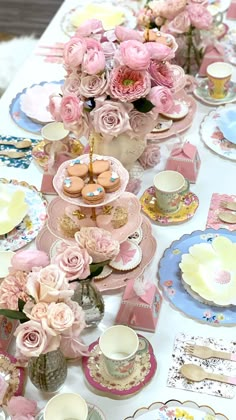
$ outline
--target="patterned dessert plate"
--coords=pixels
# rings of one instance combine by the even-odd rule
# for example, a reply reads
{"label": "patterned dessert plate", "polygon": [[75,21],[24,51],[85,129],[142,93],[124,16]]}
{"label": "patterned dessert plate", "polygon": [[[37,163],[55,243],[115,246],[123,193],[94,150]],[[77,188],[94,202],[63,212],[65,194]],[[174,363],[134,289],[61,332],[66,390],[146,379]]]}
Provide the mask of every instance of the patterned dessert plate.
{"label": "patterned dessert plate", "polygon": [[157,366],[157,363],[153,351],[153,349],[150,343],[145,337],[139,335],[139,348],[135,364],[134,372],[126,378],[119,379],[115,379],[108,373],[104,364],[103,357],[99,349],[98,340],[93,343],[89,346],[90,357],[83,357],[82,361],[84,373],[87,381],[93,388],[93,389],[106,396],[112,398],[126,398],[142,390],[144,386],[148,384],[155,374]]}
{"label": "patterned dessert plate", "polygon": [[181,271],[179,267],[182,257],[182,255],[188,253],[191,246],[198,244],[204,244],[211,243],[214,238],[221,236],[227,238],[234,243],[236,242],[236,237],[234,232],[231,232],[225,229],[213,230],[215,229],[207,229],[204,231],[196,231],[189,234],[183,235],[180,239],[173,242],[170,247],[166,249],[163,256],[160,261],[158,270],[159,284],[163,292],[164,297],[168,300],[175,309],[183,313],[190,318],[203,323],[207,323],[213,325],[232,326],[236,326],[236,317],[235,306],[227,307],[218,307],[200,302],[188,293],[183,286],[181,279]]}
{"label": "patterned dessert plate", "polygon": [[17,250],[21,248],[34,239],[42,228],[45,222],[47,215],[47,203],[42,195],[34,186],[30,186],[27,182],[14,180],[7,180],[3,178],[0,178],[0,183],[8,185],[9,189],[13,191],[17,191],[22,190],[25,194],[25,200],[28,207],[27,215],[23,219],[20,224],[16,226],[13,230],[3,235],[0,235],[0,251],[13,251]]}
{"label": "patterned dessert plate", "polygon": [[140,408],[131,416],[126,418],[125,420],[130,420],[139,418],[142,420],[176,420],[174,419],[183,420],[191,419],[194,420],[229,420],[222,414],[216,413],[211,407],[207,406],[198,406],[195,402],[191,401],[182,402],[175,400],[170,400],[165,403],[159,402],[155,402],[148,407],[144,407]]}
{"label": "patterned dessert plate", "polygon": [[169,214],[164,214],[157,208],[156,204],[155,187],[149,187],[143,194],[140,199],[141,204],[143,212],[150,217],[150,219],[160,225],[166,225],[179,224],[184,222],[188,220],[193,217],[198,207],[199,203],[198,197],[192,192],[188,192],[182,195],[181,201],[180,208],[177,212]]}

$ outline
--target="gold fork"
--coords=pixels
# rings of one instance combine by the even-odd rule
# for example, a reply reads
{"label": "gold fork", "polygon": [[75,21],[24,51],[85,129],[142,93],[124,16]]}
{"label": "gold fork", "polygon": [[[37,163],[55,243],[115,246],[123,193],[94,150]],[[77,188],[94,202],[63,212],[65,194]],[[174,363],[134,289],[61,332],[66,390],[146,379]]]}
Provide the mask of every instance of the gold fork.
{"label": "gold fork", "polygon": [[186,353],[199,358],[204,359],[214,358],[218,358],[226,360],[236,361],[236,353],[232,353],[223,351],[218,351],[206,346],[192,345],[187,345],[185,348]]}
{"label": "gold fork", "polygon": [[236,211],[236,201],[221,201],[220,204],[221,207],[229,210]]}

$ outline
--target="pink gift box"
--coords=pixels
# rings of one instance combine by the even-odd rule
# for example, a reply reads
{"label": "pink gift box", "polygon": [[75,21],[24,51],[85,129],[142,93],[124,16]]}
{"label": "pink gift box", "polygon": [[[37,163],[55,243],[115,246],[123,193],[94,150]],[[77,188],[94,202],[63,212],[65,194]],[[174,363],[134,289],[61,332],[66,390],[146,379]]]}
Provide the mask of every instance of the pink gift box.
{"label": "pink gift box", "polygon": [[232,0],[227,12],[226,17],[228,19],[232,19],[232,20],[236,19],[236,0]]}
{"label": "pink gift box", "polygon": [[177,171],[182,174],[185,178],[189,180],[189,182],[195,183],[197,178],[201,162],[199,154],[196,146],[186,141],[182,146],[178,146],[173,149],[170,156],[167,161],[165,170],[172,170]]}
{"label": "pink gift box", "polygon": [[153,283],[150,288],[146,291],[144,295],[140,296],[137,295],[133,288],[133,285],[136,279],[133,279],[128,282],[123,296],[121,305],[115,321],[116,324],[122,324],[127,325],[135,329],[137,329],[151,332],[155,332],[156,327],[162,302],[162,298],[156,286]]}
{"label": "pink gift box", "polygon": [[217,44],[215,45],[209,45],[206,49],[204,53],[204,55],[199,71],[199,76],[204,77],[207,75],[207,70],[206,72],[208,65],[209,65],[215,62],[224,62],[224,50],[222,46]]}

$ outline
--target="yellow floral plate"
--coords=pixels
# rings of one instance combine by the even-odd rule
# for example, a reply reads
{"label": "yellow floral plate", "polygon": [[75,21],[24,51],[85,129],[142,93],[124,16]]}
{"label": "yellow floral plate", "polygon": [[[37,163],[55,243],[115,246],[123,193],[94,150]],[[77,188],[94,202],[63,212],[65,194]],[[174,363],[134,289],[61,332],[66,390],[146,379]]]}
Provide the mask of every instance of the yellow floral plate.
{"label": "yellow floral plate", "polygon": [[153,186],[145,191],[140,199],[141,204],[143,212],[150,217],[149,218],[160,225],[166,225],[179,224],[184,222],[193,217],[198,207],[199,203],[198,197],[192,192],[188,192],[182,195],[180,209],[176,213],[168,214],[163,213],[157,208],[156,203],[155,190]]}
{"label": "yellow floral plate", "polygon": [[28,210],[28,205],[25,200],[26,196],[24,190],[17,190],[10,187],[9,188],[9,184],[0,184],[0,235],[3,235],[11,231],[15,226],[19,225],[26,215]]}
{"label": "yellow floral plate", "polygon": [[228,420],[226,416],[220,413],[216,413],[211,407],[207,406],[198,406],[195,402],[191,401],[182,402],[175,400],[170,400],[165,403],[160,402],[156,402],[147,407],[138,408],[132,416],[126,418],[125,420],[130,420],[139,418],[143,420],[208,420]]}

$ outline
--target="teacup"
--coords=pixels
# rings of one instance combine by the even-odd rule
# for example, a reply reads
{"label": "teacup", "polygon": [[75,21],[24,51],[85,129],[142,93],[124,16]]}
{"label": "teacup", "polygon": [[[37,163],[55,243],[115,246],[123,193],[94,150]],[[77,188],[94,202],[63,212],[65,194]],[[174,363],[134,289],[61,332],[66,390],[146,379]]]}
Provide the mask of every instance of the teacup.
{"label": "teacup", "polygon": [[108,372],[111,376],[118,378],[124,378],[128,376],[133,372],[135,364],[135,360],[136,356],[139,346],[139,340],[137,335],[134,330],[126,326],[122,325],[117,325],[109,328],[102,334],[99,340],[99,344],[100,350],[103,356],[105,365]]}
{"label": "teacup", "polygon": [[69,130],[65,129],[63,123],[61,122],[53,122],[46,124],[41,130],[41,134],[42,136],[47,142],[44,147],[44,150],[47,155],[50,155],[52,147],[57,153],[60,152],[67,151],[68,147],[63,143],[67,139],[69,134]]}
{"label": "teacup", "polygon": [[207,68],[208,86],[209,94],[212,98],[217,99],[221,99],[225,98],[228,93],[232,71],[232,67],[230,64],[222,62],[217,62],[210,64]]}
{"label": "teacup", "polygon": [[178,211],[180,207],[181,196],[183,192],[186,193],[189,187],[189,183],[186,180],[182,174],[176,171],[168,170],[164,170],[166,171],[162,171],[155,175],[154,180],[153,180],[156,193],[157,207],[164,213],[174,213]]}
{"label": "teacup", "polygon": [[50,420],[54,419],[59,420],[86,420],[88,415],[88,407],[86,402],[79,394],[73,393],[62,393],[64,394],[59,394],[50,399],[46,405],[43,416],[43,420]]}

